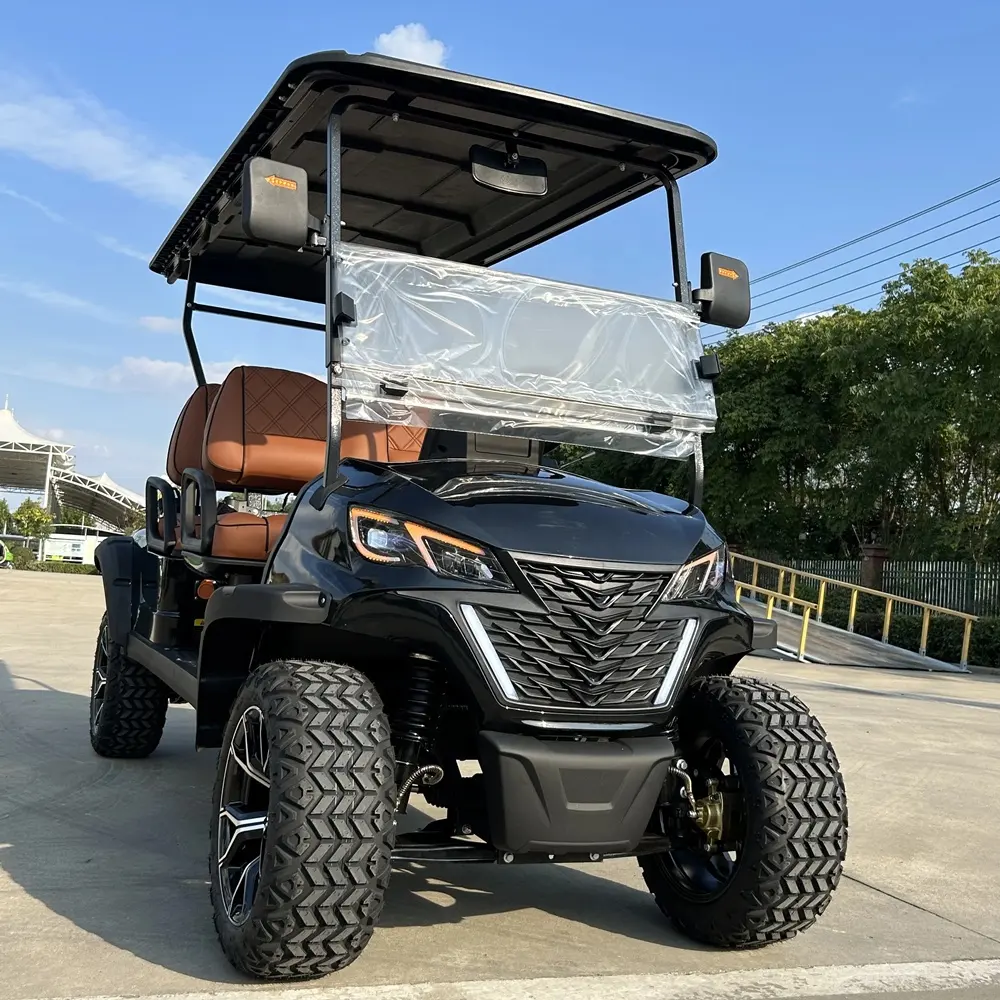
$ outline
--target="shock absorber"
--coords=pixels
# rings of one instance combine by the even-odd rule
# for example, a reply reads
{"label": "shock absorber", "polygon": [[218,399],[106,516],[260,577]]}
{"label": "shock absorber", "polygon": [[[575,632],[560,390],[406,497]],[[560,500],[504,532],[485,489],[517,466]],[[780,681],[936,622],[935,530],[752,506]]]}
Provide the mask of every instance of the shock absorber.
{"label": "shock absorber", "polygon": [[421,764],[421,757],[425,748],[433,743],[440,710],[441,674],[439,665],[428,657],[416,654],[410,664],[410,685],[405,699],[394,721],[394,743],[396,759],[397,812],[405,813],[410,791],[419,784],[432,785],[443,779],[443,769],[437,764]]}

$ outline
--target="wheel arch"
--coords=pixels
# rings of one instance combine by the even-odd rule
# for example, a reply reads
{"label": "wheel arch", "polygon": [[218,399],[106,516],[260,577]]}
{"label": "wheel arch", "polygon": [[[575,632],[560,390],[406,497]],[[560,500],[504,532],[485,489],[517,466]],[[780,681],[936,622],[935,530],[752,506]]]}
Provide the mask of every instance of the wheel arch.
{"label": "wheel arch", "polygon": [[272,658],[329,650],[332,638],[328,622],[332,604],[330,596],[321,590],[293,585],[242,584],[218,589],[207,604],[199,654],[196,746],[201,747],[219,747],[232,703],[245,678],[260,664]]}

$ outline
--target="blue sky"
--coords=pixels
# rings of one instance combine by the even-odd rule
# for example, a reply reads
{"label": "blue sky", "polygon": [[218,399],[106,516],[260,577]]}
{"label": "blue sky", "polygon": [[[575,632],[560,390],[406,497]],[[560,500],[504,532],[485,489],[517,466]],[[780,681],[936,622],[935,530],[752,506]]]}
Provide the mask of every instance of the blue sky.
{"label": "blue sky", "polygon": [[[682,185],[689,257],[711,248],[744,258],[758,276],[1000,175],[1000,136],[994,97],[1000,4],[956,1],[944,7],[926,2],[699,4],[644,0],[622,7],[582,0],[485,4],[445,2],[301,5],[245,0],[236,8],[207,3],[138,4],[106,0],[83,4],[52,0],[44,6],[6,4],[0,38],[0,397],[7,393],[22,425],[76,444],[77,468],[90,475],[104,472],[136,491],[149,474],[162,474],[166,444],[177,412],[193,385],[178,329],[182,290],[149,273],[146,263],[197,186],[289,61],[316,49],[389,50],[447,66],[692,124],[718,140],[720,159]],[[654,196],[518,258],[513,267],[538,274],[658,295],[669,295],[669,260],[662,199]],[[198,317],[202,355],[216,373],[239,361],[319,370],[323,351],[314,335]],[[790,308],[891,273],[896,264],[880,265],[773,307]],[[929,247],[926,254],[944,254],[1000,236],[1000,219]],[[1000,185],[947,211],[954,215],[1000,197]],[[946,219],[945,213],[884,236],[884,243]],[[790,277],[836,262],[834,257]]]}

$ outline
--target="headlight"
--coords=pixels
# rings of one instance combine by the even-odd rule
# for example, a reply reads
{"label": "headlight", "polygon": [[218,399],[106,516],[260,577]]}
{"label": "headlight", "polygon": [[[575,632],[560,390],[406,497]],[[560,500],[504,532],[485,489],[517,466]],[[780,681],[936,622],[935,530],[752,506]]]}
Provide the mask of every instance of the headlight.
{"label": "headlight", "polygon": [[685,564],[674,574],[661,599],[665,601],[678,601],[707,596],[719,590],[724,582],[727,565],[726,548],[721,547]]}
{"label": "headlight", "polygon": [[424,525],[400,519],[379,511],[355,507],[350,510],[350,534],[355,548],[362,557],[376,563],[426,567],[439,576],[497,587],[512,588],[512,584],[494,556],[485,548],[463,539],[448,535]]}

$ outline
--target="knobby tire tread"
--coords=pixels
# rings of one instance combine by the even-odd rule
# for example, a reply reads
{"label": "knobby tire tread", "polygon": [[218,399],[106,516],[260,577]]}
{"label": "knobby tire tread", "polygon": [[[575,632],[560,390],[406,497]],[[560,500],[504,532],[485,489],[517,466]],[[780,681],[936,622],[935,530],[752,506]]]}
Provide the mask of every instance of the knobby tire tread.
{"label": "knobby tire tread", "polygon": [[[271,792],[261,878],[249,921],[238,927],[225,914],[214,868],[218,849],[213,838],[211,890],[215,925],[226,954],[236,968],[260,979],[310,979],[342,969],[357,958],[371,937],[380,914],[391,871],[395,806],[394,763],[389,727],[379,695],[370,680],[352,668],[326,661],[272,661],[249,676],[234,703],[222,750],[225,755],[236,719],[247,706],[257,703],[265,717],[269,743]],[[214,800],[218,811],[222,760]]]}
{"label": "knobby tire tread", "polygon": [[729,948],[752,948],[791,938],[812,925],[826,909],[841,878],[846,853],[848,826],[846,792],[837,757],[823,728],[800,699],[777,685],[751,677],[711,676],[695,681],[680,708],[682,723],[687,714],[703,717],[713,711],[750,766],[747,773],[739,772],[747,797],[749,832],[733,881],[721,898],[698,904],[679,896],[666,876],[662,859],[656,855],[640,860],[646,883],[660,907],[685,935],[702,942]]}
{"label": "knobby tire tread", "polygon": [[162,737],[170,692],[161,681],[143,666],[127,658],[123,649],[107,635],[108,617],[106,612],[102,619],[98,639],[98,649],[104,633],[108,656],[107,675],[103,710],[96,729],[91,727],[91,744],[96,753],[104,757],[133,759],[146,757],[156,749]]}

